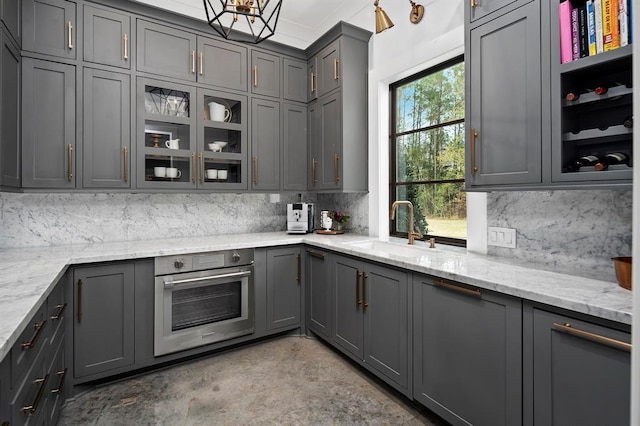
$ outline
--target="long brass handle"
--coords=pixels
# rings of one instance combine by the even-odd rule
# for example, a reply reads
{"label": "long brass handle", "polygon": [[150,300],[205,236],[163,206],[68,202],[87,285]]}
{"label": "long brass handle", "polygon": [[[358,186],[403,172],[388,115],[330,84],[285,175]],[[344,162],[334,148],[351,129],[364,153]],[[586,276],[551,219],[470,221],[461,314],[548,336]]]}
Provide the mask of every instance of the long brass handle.
{"label": "long brass handle", "polygon": [[68,165],[67,178],[69,182],[71,182],[73,178],[73,148],[72,144],[68,144],[67,151],[68,156],[67,161],[68,159]]}
{"label": "long brass handle", "polygon": [[301,258],[300,254],[298,254],[296,255],[297,265],[297,270],[296,281],[299,285],[301,281]]}
{"label": "long brass handle", "polygon": [[340,180],[339,165],[339,158],[338,154],[335,154],[334,157],[334,166],[335,180],[337,184]]}
{"label": "long brass handle", "polygon": [[203,67],[204,58],[204,54],[205,53],[201,52],[199,54],[199,74],[202,75],[203,75],[204,70]]}
{"label": "long brass handle", "polygon": [[128,158],[128,147],[124,147],[123,149],[124,165],[123,178],[124,182],[128,182],[129,169]]}
{"label": "long brass handle", "polygon": [[33,402],[31,405],[26,405],[21,408],[21,411],[25,413],[35,413],[42,398],[49,378],[49,373],[43,378],[34,379],[33,384],[40,384],[40,386]]}
{"label": "long brass handle", "polygon": [[632,348],[631,344],[626,342],[582,330],[574,328],[570,323],[566,323],[562,324],[554,323],[552,329],[594,342],[610,346],[624,351],[631,352]]}
{"label": "long brass handle", "polygon": [[64,370],[59,371],[54,374],[60,376],[60,379],[57,387],[56,388],[51,390],[51,393],[55,394],[59,394],[61,392],[68,369],[64,367]]}
{"label": "long brass handle", "polygon": [[79,324],[82,320],[83,313],[82,312],[82,287],[83,285],[82,280],[78,280],[77,287],[77,321]]}
{"label": "long brass handle", "polygon": [[478,4],[477,0],[471,0],[471,8],[474,8],[478,6]]}
{"label": "long brass handle", "polygon": [[129,48],[129,44],[128,35],[126,34],[123,35],[124,53],[123,58],[126,60],[130,59],[129,58],[129,54],[128,50]]}
{"label": "long brass handle", "polygon": [[258,161],[257,157],[253,157],[252,159],[253,171],[253,178],[252,180],[254,185],[257,185],[258,183]]}
{"label": "long brass handle", "polygon": [[257,65],[253,67],[253,83],[254,87],[257,87],[258,85],[258,70]]}
{"label": "long brass handle", "polygon": [[446,282],[442,280],[435,281],[436,286],[444,288],[451,290],[456,291],[463,294],[479,298],[483,295],[479,289],[473,289],[465,287],[452,283]]}
{"label": "long brass handle", "polygon": [[362,280],[362,300],[364,308],[367,308],[369,305],[366,299],[367,299],[366,294],[366,282],[368,278],[369,277],[367,273],[363,273]]}
{"label": "long brass handle", "polygon": [[69,50],[73,49],[73,37],[72,33],[73,27],[72,23],[69,19],[67,26],[68,46]]}
{"label": "long brass handle", "polygon": [[63,314],[66,308],[67,304],[68,303],[62,303],[64,304],[60,304],[56,305],[56,308],[58,311],[55,315],[51,316],[50,319],[55,321],[56,320],[60,320],[63,316]]}
{"label": "long brass handle", "polygon": [[334,80],[338,80],[339,79],[338,68],[339,60],[336,58],[334,58]]}
{"label": "long brass handle", "polygon": [[477,131],[473,128],[471,130],[471,161],[472,165],[471,170],[472,175],[474,175],[478,171],[478,167],[476,165],[475,149],[476,139],[478,135]]}
{"label": "long brass handle", "polygon": [[197,166],[196,163],[196,156],[195,152],[192,152],[192,168],[191,179],[193,183],[196,183],[196,178],[195,174]]}
{"label": "long brass handle", "polygon": [[315,257],[321,259],[325,259],[325,254],[316,252],[311,250],[307,250],[307,252],[310,256]]}
{"label": "long brass handle", "polygon": [[191,73],[194,74],[195,74],[196,70],[196,51],[194,50],[192,50],[191,55]]}
{"label": "long brass handle", "polygon": [[203,153],[199,153],[200,167],[200,183],[204,183],[205,172],[204,171],[205,166],[204,165],[204,155]]}
{"label": "long brass handle", "polygon": [[357,307],[362,304],[362,300],[360,297],[360,278],[362,277],[363,273],[359,271],[356,271],[356,303]]}
{"label": "long brass handle", "polygon": [[312,72],[310,77],[311,91],[313,94],[316,90],[315,85],[315,73]]}
{"label": "long brass handle", "polygon": [[21,345],[21,349],[25,350],[34,348],[39,337],[46,324],[46,320],[43,321],[38,323],[34,323],[34,327],[35,331],[33,335],[29,341],[27,342],[22,342]]}
{"label": "long brass handle", "polygon": [[314,159],[312,159],[312,185],[315,186],[317,182],[316,171],[317,165],[317,161]]}

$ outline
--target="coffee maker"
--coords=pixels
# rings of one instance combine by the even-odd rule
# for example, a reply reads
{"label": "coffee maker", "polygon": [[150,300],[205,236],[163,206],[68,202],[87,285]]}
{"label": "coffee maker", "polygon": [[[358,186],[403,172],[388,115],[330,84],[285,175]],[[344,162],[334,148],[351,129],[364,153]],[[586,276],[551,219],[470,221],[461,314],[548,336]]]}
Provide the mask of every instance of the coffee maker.
{"label": "coffee maker", "polygon": [[314,205],[311,203],[293,203],[287,205],[287,233],[302,234],[312,232],[314,231]]}

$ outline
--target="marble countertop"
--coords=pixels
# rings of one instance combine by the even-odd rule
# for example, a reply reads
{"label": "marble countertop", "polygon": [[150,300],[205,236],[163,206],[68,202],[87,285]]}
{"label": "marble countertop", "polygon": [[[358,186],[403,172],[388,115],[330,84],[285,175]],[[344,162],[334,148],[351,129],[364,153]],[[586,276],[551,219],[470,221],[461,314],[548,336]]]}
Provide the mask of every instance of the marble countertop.
{"label": "marble countertop", "polygon": [[385,250],[378,247],[357,244],[372,239],[367,236],[354,234],[334,235],[320,235],[316,234],[290,235],[283,232],[167,239],[14,249],[0,249],[0,359],[4,358],[27,325],[30,318],[45,299],[70,265],[120,260],[127,260],[160,256],[240,248],[279,246],[302,243],[407,269],[476,286],[482,288],[626,324],[632,324],[632,293],[620,287],[615,283],[573,276],[524,266],[505,259],[473,254],[454,250],[426,249],[414,253],[412,249],[404,250],[405,244],[398,244],[398,250]]}

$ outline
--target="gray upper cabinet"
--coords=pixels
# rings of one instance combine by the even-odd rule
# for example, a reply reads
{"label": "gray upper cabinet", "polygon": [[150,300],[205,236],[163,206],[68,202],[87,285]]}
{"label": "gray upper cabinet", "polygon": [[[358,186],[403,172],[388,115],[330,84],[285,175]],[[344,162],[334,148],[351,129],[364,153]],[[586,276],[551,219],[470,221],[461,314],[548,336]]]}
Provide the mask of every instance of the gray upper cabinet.
{"label": "gray upper cabinet", "polygon": [[256,95],[260,95],[274,97],[280,97],[280,67],[281,57],[256,50],[252,50],[251,57],[251,92]]}
{"label": "gray upper cabinet", "polygon": [[311,175],[311,189],[320,190],[341,188],[342,163],[341,159],[342,147],[342,123],[341,104],[342,98],[340,92],[320,98],[315,105],[311,106],[309,110],[310,133]]}
{"label": "gray upper cabinet", "polygon": [[21,46],[21,31],[22,23],[21,14],[22,0],[0,0],[0,18],[11,35],[19,47]]}
{"label": "gray upper cabinet", "polygon": [[305,284],[306,306],[306,325],[308,329],[328,340],[332,338],[332,323],[331,319],[332,311],[332,300],[331,267],[330,254],[315,248],[307,248],[306,253],[306,271]]}
{"label": "gray upper cabinet", "polygon": [[532,0],[472,0],[466,2],[465,5],[466,22],[469,23],[473,22],[487,16],[496,15],[498,14],[496,13],[507,6],[512,5],[516,7],[531,1]]}
{"label": "gray upper cabinet", "polygon": [[283,58],[283,92],[282,96],[286,100],[301,102],[306,102],[308,94],[307,75],[307,66],[306,62],[301,61],[288,58]]}
{"label": "gray upper cabinet", "polygon": [[24,58],[22,70],[22,117],[37,117],[38,125],[34,126],[29,120],[22,120],[22,185],[28,188],[74,188],[76,184],[75,166],[76,142],[76,70],[73,66],[28,58]]}
{"label": "gray upper cabinet", "polygon": [[83,102],[83,188],[130,188],[130,137],[131,131],[130,124],[131,110],[130,106],[131,92],[129,75],[84,68]]}
{"label": "gray upper cabinet", "polygon": [[282,110],[283,119],[282,150],[283,163],[282,172],[282,189],[294,191],[306,191],[307,185],[307,107],[298,104],[282,103]]}
{"label": "gray upper cabinet", "polygon": [[[340,38],[331,43],[320,52],[317,57],[318,75],[316,81],[318,85],[318,96],[322,96],[341,86],[341,59]],[[366,78],[366,74],[363,74],[362,78]]]}
{"label": "gray upper cabinet", "polygon": [[522,425],[522,313],[521,300],[429,276],[415,275],[413,283],[414,341],[414,398],[454,425]]}
{"label": "gray upper cabinet", "polygon": [[466,117],[467,121],[466,180],[467,189],[476,189],[485,186],[496,188],[502,185],[541,184],[542,180],[542,124],[540,4],[535,1],[469,31],[465,56],[468,84],[469,84]]}
{"label": "gray upper cabinet", "polygon": [[77,26],[76,15],[76,3],[65,0],[23,0],[22,7],[23,29],[22,36],[22,48],[26,51],[45,54],[68,59],[76,59]]}
{"label": "gray upper cabinet", "polygon": [[129,69],[130,68],[131,24],[129,15],[106,9],[99,7],[84,5],[84,18],[83,23],[84,27],[83,48],[85,61],[106,65]]}
{"label": "gray upper cabinet", "polygon": [[631,378],[630,335],[627,331],[618,330],[548,311],[535,307],[525,306],[525,350],[531,354],[525,360],[525,395],[530,395],[525,406],[525,425],[628,425],[630,420],[630,382]]}
{"label": "gray upper cabinet", "polygon": [[279,190],[281,186],[280,182],[281,166],[280,133],[280,102],[265,100],[254,98],[252,101],[251,129],[252,137],[252,157],[251,186],[253,190]]}
{"label": "gray upper cabinet", "polygon": [[137,67],[139,71],[192,81],[196,81],[197,59],[197,50],[196,35],[191,33],[169,27],[138,19],[137,24]]}
{"label": "gray upper cabinet", "polygon": [[285,248],[272,248],[267,250],[267,276],[266,280],[267,292],[267,330],[273,330],[300,326],[302,317],[301,312],[301,293],[302,279],[303,275],[301,254],[302,250],[300,247],[287,247]]}
{"label": "gray upper cabinet", "polygon": [[20,76],[21,58],[19,52],[8,39],[4,30],[0,30],[0,109],[0,186],[19,187],[21,182],[20,153]]}
{"label": "gray upper cabinet", "polygon": [[247,48],[235,45],[225,41],[216,40],[210,38],[198,37],[198,81],[207,84],[221,88],[243,91],[247,91]]}

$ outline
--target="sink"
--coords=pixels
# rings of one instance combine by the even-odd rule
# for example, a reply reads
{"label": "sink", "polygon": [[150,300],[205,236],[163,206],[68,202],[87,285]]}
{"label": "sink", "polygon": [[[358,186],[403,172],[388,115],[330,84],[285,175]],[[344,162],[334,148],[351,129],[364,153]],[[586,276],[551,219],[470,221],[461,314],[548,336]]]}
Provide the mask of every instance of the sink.
{"label": "sink", "polygon": [[371,251],[382,252],[388,255],[412,258],[421,257],[427,255],[431,252],[435,252],[438,250],[425,247],[415,246],[384,241],[376,240],[369,240],[365,241],[360,241],[346,244],[350,246]]}

